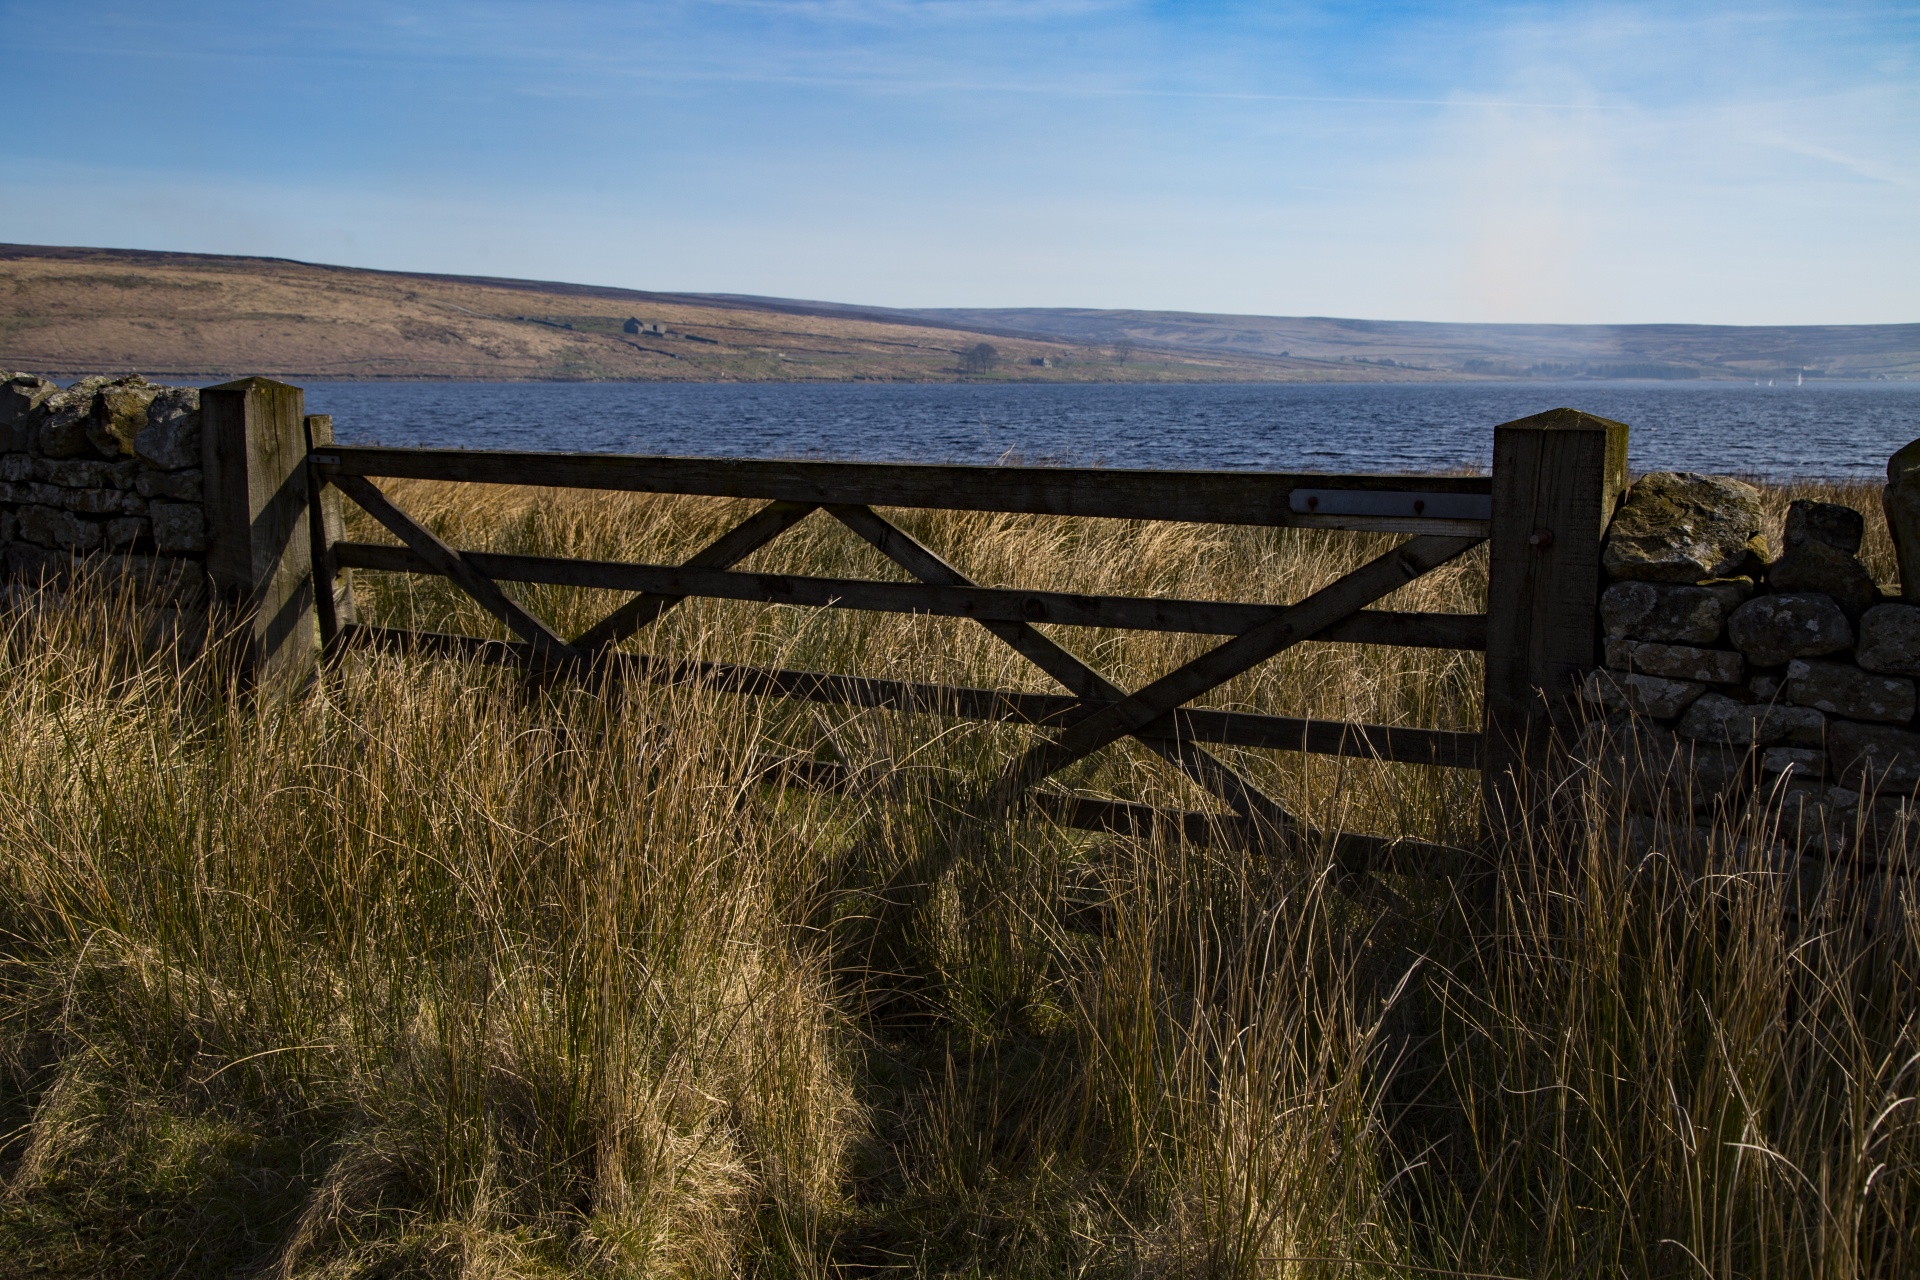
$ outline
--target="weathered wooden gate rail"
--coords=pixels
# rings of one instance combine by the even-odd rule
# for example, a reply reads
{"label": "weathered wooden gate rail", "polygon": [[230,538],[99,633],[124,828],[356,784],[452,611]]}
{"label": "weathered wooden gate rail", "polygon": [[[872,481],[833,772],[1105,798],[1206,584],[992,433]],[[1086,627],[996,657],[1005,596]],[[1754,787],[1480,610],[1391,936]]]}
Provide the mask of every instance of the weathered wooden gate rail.
{"label": "weathered wooden gate rail", "polygon": [[[1594,663],[1600,541],[1625,477],[1626,428],[1565,409],[1497,427],[1492,476],[1356,475],[911,465],[335,446],[327,419],[305,420],[305,468],[294,468],[265,506],[285,509],[273,528],[303,524],[306,544],[267,575],[303,574],[312,627],[275,626],[263,664],[299,670],[325,645],[399,646],[567,671],[621,672],[652,680],[698,680],[724,690],[845,705],[911,708],[954,717],[1031,725],[1048,731],[1003,770],[994,792],[1001,804],[1029,794],[1058,819],[1107,828],[1168,820],[1190,834],[1229,832],[1253,841],[1321,838],[1206,747],[1216,745],[1292,750],[1483,770],[1492,816],[1511,816],[1529,756],[1543,747],[1577,676]],[[1408,539],[1302,600],[1286,605],[981,587],[874,508],[964,510],[1412,534]],[[911,683],[851,675],[684,662],[611,648],[690,596],[971,618],[1026,657],[1067,691],[1045,694]],[[762,499],[764,505],[678,566],[458,551],[408,516],[374,482],[385,477]],[[1485,650],[1487,723],[1479,734],[1326,721],[1192,707],[1190,703],[1295,644],[1326,641]],[[456,583],[518,637],[509,642],[358,626],[334,584],[345,569],[442,575]],[[1034,790],[1039,783],[1124,736],[1138,740],[1223,803],[1228,813],[1165,812],[1126,802]],[[1229,639],[1137,691],[1118,688],[1034,624],[1187,632]],[[816,512],[849,528],[914,577],[909,583],[739,571],[732,567]],[[1487,540],[1490,608],[1486,616],[1383,611],[1368,606]],[[625,590],[632,598],[581,634],[563,638],[500,587],[518,582]],[[1334,838],[1344,855],[1414,863],[1447,852],[1414,842],[1348,835]],[[345,540],[335,494],[345,494],[397,538],[399,546]],[[800,760],[783,766],[793,780],[846,786],[845,770]],[[260,599],[290,598],[258,584]]]}

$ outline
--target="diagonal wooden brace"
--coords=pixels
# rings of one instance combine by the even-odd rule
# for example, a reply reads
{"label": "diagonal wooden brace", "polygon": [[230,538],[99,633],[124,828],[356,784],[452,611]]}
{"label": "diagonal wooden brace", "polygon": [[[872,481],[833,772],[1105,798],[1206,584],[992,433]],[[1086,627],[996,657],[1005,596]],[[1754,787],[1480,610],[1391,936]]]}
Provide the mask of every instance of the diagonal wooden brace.
{"label": "diagonal wooden brace", "polygon": [[493,580],[478,570],[458,551],[453,549],[398,508],[371,481],[357,475],[335,474],[328,479],[437,571],[453,581],[534,649],[535,656],[546,664],[584,664],[588,657],[507,596]]}
{"label": "diagonal wooden brace", "polygon": [[1311,595],[1277,617],[1234,638],[1060,733],[1054,740],[1032,748],[1004,774],[999,786],[1004,798],[1017,795],[1035,783],[1125,735],[1138,732],[1188,702],[1300,642],[1468,550],[1482,538],[1429,535],[1414,538]]}
{"label": "diagonal wooden brace", "polygon": [[[1143,739],[1143,744],[1178,767],[1243,818],[1270,829],[1270,835],[1285,836],[1297,830],[1297,823],[1281,806],[1197,743],[1172,737]],[[920,580],[942,585],[969,586],[972,582],[931,550],[866,506],[831,504],[826,510]],[[982,621],[982,625],[1078,696],[1119,702],[1127,695],[1078,658],[1026,623]]]}
{"label": "diagonal wooden brace", "polygon": [[[683,568],[727,569],[793,526],[817,508],[812,503],[773,501],[685,561]],[[687,598],[683,595],[640,593],[570,643],[584,650],[599,650],[640,630]]]}
{"label": "diagonal wooden brace", "polygon": [[[921,581],[947,586],[970,586],[975,584],[940,556],[866,506],[832,504],[825,507],[829,513]],[[1085,663],[1025,623],[982,620],[982,625],[1080,697],[1110,699],[1124,697],[1124,692],[1103,679]]]}

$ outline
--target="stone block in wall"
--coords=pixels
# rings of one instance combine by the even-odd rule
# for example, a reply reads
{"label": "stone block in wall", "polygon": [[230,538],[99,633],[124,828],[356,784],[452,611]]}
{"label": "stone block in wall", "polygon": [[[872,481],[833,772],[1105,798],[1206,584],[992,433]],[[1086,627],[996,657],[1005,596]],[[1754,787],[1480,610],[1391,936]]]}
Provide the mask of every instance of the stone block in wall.
{"label": "stone block in wall", "polygon": [[116,464],[96,459],[71,458],[67,459],[35,459],[33,469],[35,478],[46,483],[71,488],[125,487],[117,483],[119,472]]}
{"label": "stone block in wall", "polygon": [[1767,569],[1768,583],[1776,592],[1785,594],[1820,593],[1833,598],[1849,619],[1855,621],[1882,601],[1880,590],[1871,575],[1856,557],[1824,542],[1809,538],[1785,554]]}
{"label": "stone block in wall", "polygon": [[115,550],[128,550],[151,535],[151,523],[145,516],[132,515],[106,521],[104,535],[106,547]]}
{"label": "stone block in wall", "polygon": [[1690,703],[1675,729],[1683,737],[1702,742],[1738,748],[1765,746],[1781,743],[1810,746],[1822,746],[1825,716],[1817,709],[1773,703],[1745,703],[1722,694],[1709,692]]}
{"label": "stone block in wall", "polygon": [[1602,593],[1599,606],[1606,635],[1617,638],[1701,644],[1718,639],[1728,614],[1722,595],[1698,585],[1675,585],[1636,581],[1615,584]]}
{"label": "stone block in wall", "polygon": [[132,455],[132,443],[139,431],[147,425],[148,407],[159,391],[140,375],[131,375],[109,382],[97,395],[94,412],[89,422],[89,440],[96,452],[105,457],[119,457]]}
{"label": "stone block in wall", "polygon": [[1762,527],[1759,490],[1742,482],[1690,473],[1652,472],[1635,481],[1611,523],[1602,556],[1604,569],[1616,580],[1686,583],[1738,573],[1748,562]]}
{"label": "stone block in wall", "polygon": [[1911,793],[1920,782],[1920,733],[1882,724],[1868,724],[1836,719],[1829,724],[1828,741],[1829,754],[1844,783],[1857,789]]}
{"label": "stone block in wall", "polygon": [[1854,635],[1846,615],[1832,598],[1823,594],[1806,593],[1755,597],[1733,611],[1726,622],[1729,639],[1755,666],[1777,666],[1794,658],[1821,657],[1853,647]]}
{"label": "stone block in wall", "polygon": [[1762,751],[1760,770],[1763,783],[1768,784],[1778,781],[1818,782],[1825,778],[1827,758],[1826,752],[1818,748],[1785,746],[1771,746]]}
{"label": "stone block in wall", "polygon": [[69,489],[61,491],[60,504],[67,510],[84,514],[109,515],[140,515],[146,513],[146,502],[136,494],[115,489]]}
{"label": "stone block in wall", "polygon": [[1893,675],[1920,676],[1920,607],[1889,603],[1874,607],[1862,616],[1858,630],[1856,661],[1866,670]]}
{"label": "stone block in wall", "polygon": [[1753,597],[1756,589],[1754,579],[1746,576],[1706,580],[1695,585],[1714,594],[1728,614]]}
{"label": "stone block in wall", "polygon": [[35,464],[38,460],[23,452],[0,453],[0,481],[15,483],[37,479]]}
{"label": "stone block in wall", "polygon": [[1911,679],[1873,674],[1843,662],[1797,659],[1788,665],[1785,692],[1789,702],[1853,720],[1903,724],[1913,719],[1916,709],[1916,687]]}
{"label": "stone block in wall", "polygon": [[1605,669],[1597,669],[1589,673],[1583,685],[1583,695],[1588,702],[1609,710],[1634,712],[1660,719],[1671,719],[1679,716],[1688,704],[1705,692],[1706,686],[1698,682],[1669,679],[1655,675],[1625,674]]}
{"label": "stone block in wall", "polygon": [[150,466],[162,471],[175,471],[201,467],[201,443],[199,409],[199,391],[194,388],[165,388],[147,405],[147,422],[133,440],[133,452]]}
{"label": "stone block in wall", "polygon": [[39,426],[35,446],[42,453],[49,457],[63,458],[79,455],[91,450],[91,443],[86,437],[85,424],[88,411],[64,408],[49,415]]}
{"label": "stone block in wall", "polygon": [[1607,666],[1615,669],[1674,679],[1712,683],[1739,683],[1745,675],[1745,658],[1736,651],[1698,648],[1693,646],[1616,638],[1607,638],[1605,648]]}
{"label": "stone block in wall", "polygon": [[70,553],[58,552],[21,541],[13,541],[4,548],[6,577],[21,581],[36,581],[64,571],[71,559]]}
{"label": "stone block in wall", "polygon": [[1,376],[0,385],[0,425],[16,425],[28,417],[60,389],[57,383],[50,379],[27,373],[11,373]]}
{"label": "stone block in wall", "polygon": [[52,380],[15,372],[0,382],[0,452],[14,452],[31,447],[30,429],[38,410],[60,388]]}
{"label": "stone block in wall", "polygon": [[0,502],[61,506],[67,491],[55,485],[31,481],[14,482],[10,481],[0,481]]}
{"label": "stone block in wall", "polygon": [[98,376],[83,379],[49,397],[45,403],[37,430],[37,449],[43,456],[56,459],[79,457],[91,454],[93,447],[88,435],[88,427],[93,411],[95,396],[110,380]]}
{"label": "stone block in wall", "polygon": [[156,549],[165,554],[197,553],[206,551],[207,541],[203,506],[197,503],[183,503],[155,500],[150,505],[151,526]]}
{"label": "stone block in wall", "polygon": [[1809,540],[1822,542],[1851,556],[1858,554],[1864,538],[1864,519],[1860,512],[1850,506],[1798,498],[1789,504],[1783,531],[1783,551],[1790,552]]}
{"label": "stone block in wall", "polygon": [[184,502],[200,503],[203,498],[202,471],[198,468],[168,472],[141,470],[134,488],[141,497],[171,499]]}
{"label": "stone block in wall", "polygon": [[101,524],[83,518],[63,509],[35,505],[19,508],[19,536],[25,541],[47,548],[82,551],[96,549],[102,545],[103,531]]}
{"label": "stone block in wall", "polygon": [[1900,570],[1903,597],[1909,604],[1920,604],[1920,439],[1896,451],[1889,459],[1887,466],[1888,483],[1883,491],[1883,507]]}
{"label": "stone block in wall", "polygon": [[1776,675],[1752,675],[1745,686],[1757,701],[1771,701],[1779,696],[1783,687],[1783,681]]}

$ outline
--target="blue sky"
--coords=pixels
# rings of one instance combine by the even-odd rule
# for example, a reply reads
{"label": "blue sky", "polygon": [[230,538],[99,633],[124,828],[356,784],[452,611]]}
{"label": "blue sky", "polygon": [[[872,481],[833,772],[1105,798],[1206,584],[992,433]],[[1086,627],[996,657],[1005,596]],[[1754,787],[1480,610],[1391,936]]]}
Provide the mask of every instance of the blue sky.
{"label": "blue sky", "polygon": [[1525,322],[1859,323],[1920,321],[1920,4],[1163,4],[1073,0],[561,0],[545,3],[0,3],[9,49],[0,86],[0,240],[273,255],[366,266],[926,306],[1058,305]]}

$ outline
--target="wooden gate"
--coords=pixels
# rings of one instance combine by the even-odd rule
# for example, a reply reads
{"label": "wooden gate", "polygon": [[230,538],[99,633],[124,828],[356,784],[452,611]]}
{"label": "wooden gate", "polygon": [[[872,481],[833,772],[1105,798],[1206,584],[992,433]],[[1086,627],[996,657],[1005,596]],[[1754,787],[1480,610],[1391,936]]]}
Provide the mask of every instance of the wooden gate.
{"label": "wooden gate", "polygon": [[[1000,805],[1031,797],[1068,824],[1110,828],[1172,822],[1192,838],[1231,837],[1258,844],[1318,837],[1208,746],[1251,746],[1482,770],[1493,822],[1512,817],[1520,782],[1564,715],[1574,681],[1596,661],[1600,539],[1625,481],[1626,427],[1563,408],[1497,427],[1491,477],[946,466],[354,447],[333,444],[330,419],[305,418],[306,465],[269,501],[287,506],[305,535],[265,575],[301,575],[312,628],[277,621],[268,664],[297,669],[323,646],[403,647],[522,663],[552,674],[620,672],[651,680],[700,680],[718,689],[844,705],[915,708],[948,716],[1032,725],[1045,731],[1004,767],[992,792]],[[1096,595],[980,586],[875,508],[942,509],[1408,534],[1392,549],[1293,604]],[[1055,695],[913,683],[844,674],[681,661],[612,649],[690,596],[973,619],[1063,687]],[[449,546],[396,505],[375,481],[393,478],[759,499],[765,504],[677,566],[463,551]],[[1480,733],[1323,721],[1195,707],[1193,701],[1293,646],[1318,640],[1486,651],[1486,724]],[[335,584],[351,568],[446,576],[503,624],[516,641],[380,629],[356,623]],[[1219,800],[1223,811],[1197,814],[1061,793],[1040,784],[1123,737],[1132,737]],[[1034,624],[1185,632],[1226,637],[1218,646],[1137,690],[1120,688]],[[837,520],[913,577],[903,582],[738,571],[734,566],[807,518]],[[1488,541],[1490,610],[1483,616],[1374,610],[1376,601]],[[582,633],[564,637],[516,601],[500,584],[531,583],[624,590],[632,597]],[[1346,833],[1331,839],[1344,859],[1424,867],[1450,850]],[[334,494],[352,500],[399,540],[399,546],[346,541]],[[830,767],[797,761],[791,776],[832,782]]]}

